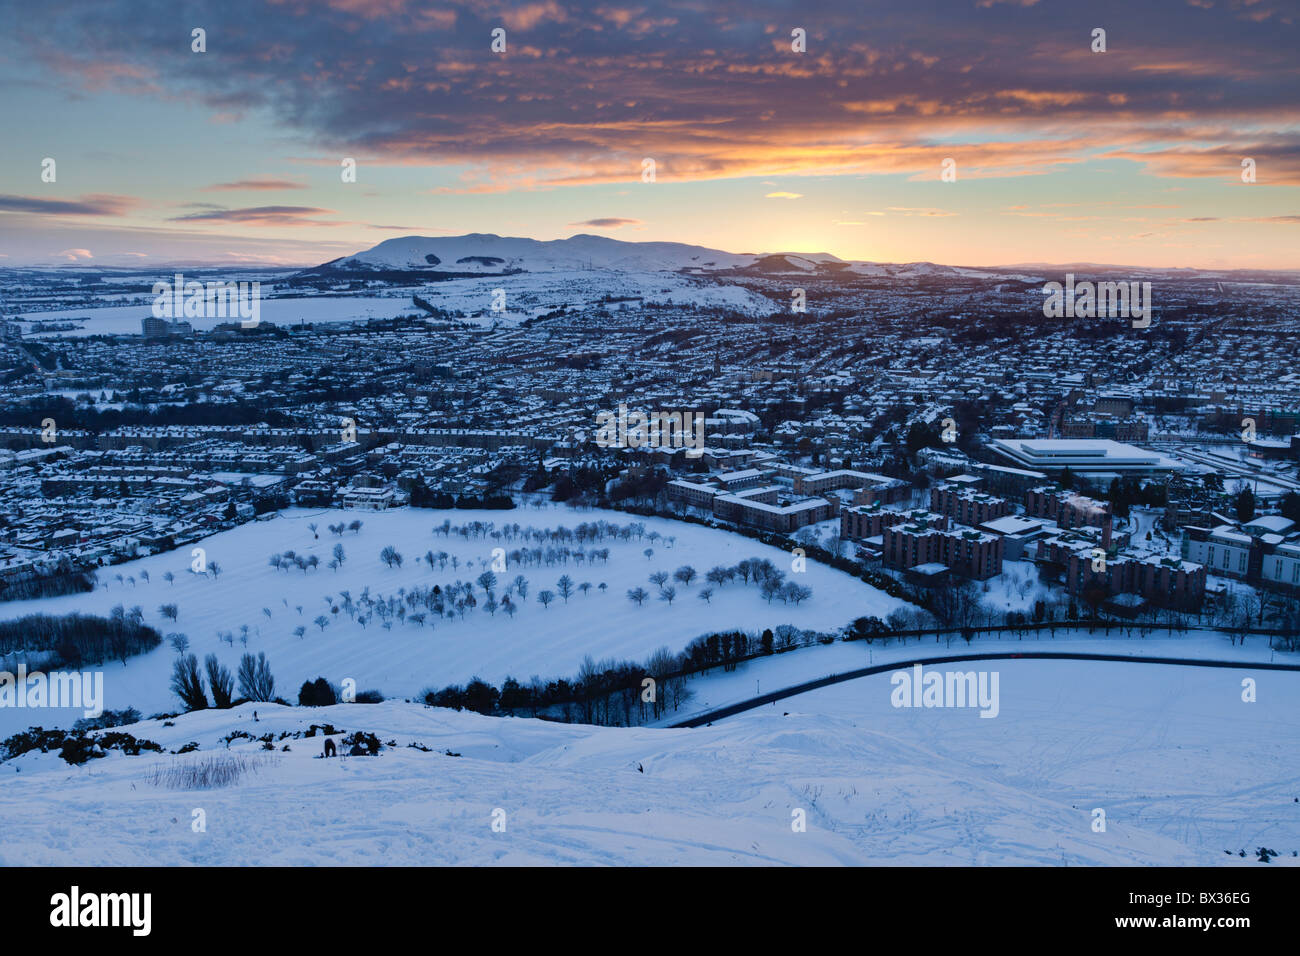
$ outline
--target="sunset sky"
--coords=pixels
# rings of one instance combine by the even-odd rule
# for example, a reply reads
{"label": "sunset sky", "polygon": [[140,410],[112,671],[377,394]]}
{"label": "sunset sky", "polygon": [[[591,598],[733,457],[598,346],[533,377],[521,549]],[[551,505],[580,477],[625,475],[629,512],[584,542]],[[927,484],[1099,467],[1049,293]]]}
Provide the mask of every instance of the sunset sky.
{"label": "sunset sky", "polygon": [[[918,0],[840,3],[703,0],[652,3],[383,0],[144,0],[33,4],[2,0],[0,12],[0,264],[163,265],[174,262],[316,264],[396,236],[482,232],[550,239],[586,232],[623,239],[684,241],[737,252],[822,251],[853,259],[983,265],[1035,262],[1300,269],[1300,0]],[[357,182],[340,181],[345,156],[357,160]],[[193,29],[206,29],[206,53],[191,52]],[[807,31],[807,53],[790,49],[794,28]],[[941,181],[941,161],[955,159],[957,182]],[[641,182],[642,159],[656,161],[656,182]],[[1090,50],[1096,27],[1105,28],[1107,53]],[[1245,157],[1256,161],[1256,183],[1241,182]],[[489,49],[497,27],[506,30],[506,53]],[[56,182],[41,181],[45,158],[56,161]]]}

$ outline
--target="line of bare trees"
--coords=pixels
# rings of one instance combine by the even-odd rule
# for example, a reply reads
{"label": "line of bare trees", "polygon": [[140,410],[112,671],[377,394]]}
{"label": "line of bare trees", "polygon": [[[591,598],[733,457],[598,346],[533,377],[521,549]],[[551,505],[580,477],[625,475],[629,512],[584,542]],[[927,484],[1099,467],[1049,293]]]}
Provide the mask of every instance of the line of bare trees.
{"label": "line of bare trees", "polygon": [[[275,681],[264,653],[259,653],[255,658],[249,652],[242,655],[235,678],[213,653],[206,656],[203,668],[207,678],[207,688],[211,693],[212,701],[210,705],[197,657],[192,654],[180,653],[174,662],[169,688],[179,699],[187,711],[203,710],[210,706],[223,709],[249,701],[262,702],[279,701],[275,694]],[[238,683],[238,697],[235,696],[236,679]]]}
{"label": "line of bare trees", "polygon": [[745,661],[806,646],[833,642],[837,635],[784,625],[756,636],[742,631],[716,632],[696,637],[678,654],[662,646],[641,663],[608,659],[598,662],[587,654],[576,676],[546,681],[534,675],[527,684],[508,676],[499,689],[475,677],[467,684],[426,691],[422,696],[427,704],[492,714],[533,717],[612,726],[632,726],[661,719],[671,711],[676,712],[694,696],[688,682],[718,667],[731,671]]}
{"label": "line of bare trees", "polygon": [[119,604],[112,608],[108,617],[75,613],[59,616],[32,614],[13,620],[0,622],[0,654],[25,653],[28,666],[52,667],[99,663],[114,659],[125,662],[128,657],[154,649],[162,642],[162,636],[158,631],[144,623],[142,607],[136,606],[128,610]]}
{"label": "line of bare trees", "polygon": [[[753,583],[758,587],[761,596],[770,604],[774,598],[779,598],[783,604],[799,604],[811,598],[813,589],[785,579],[785,573],[776,567],[770,559],[748,558],[731,567],[719,565],[714,567],[705,574],[706,586],[697,592],[698,598],[710,604],[717,589],[740,577],[746,585]],[[671,605],[678,595],[677,588],[671,580],[688,588],[698,577],[697,571],[690,564],[679,567],[671,576],[661,569],[649,575],[649,582],[656,587],[659,600]],[[652,596],[644,587],[635,587],[627,591],[628,599],[640,606]]]}

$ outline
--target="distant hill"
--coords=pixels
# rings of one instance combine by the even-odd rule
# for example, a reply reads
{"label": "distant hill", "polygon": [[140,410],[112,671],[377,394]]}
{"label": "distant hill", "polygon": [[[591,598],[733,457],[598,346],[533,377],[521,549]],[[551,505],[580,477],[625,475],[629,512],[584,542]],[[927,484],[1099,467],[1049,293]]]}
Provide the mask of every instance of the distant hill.
{"label": "distant hill", "polygon": [[365,251],[331,261],[299,274],[306,276],[370,277],[379,279],[418,276],[441,278],[558,272],[604,271],[611,272],[665,272],[767,276],[812,276],[893,279],[919,281],[961,277],[1034,283],[1049,279],[1060,281],[1068,271],[1081,277],[1120,272],[1130,277],[1160,275],[1171,279],[1199,277],[1296,281],[1296,273],[1254,272],[1222,272],[1187,269],[1159,269],[1092,264],[1030,264],[996,267],[959,267],[928,262],[882,263],[843,260],[829,253],[734,253],[686,243],[625,241],[586,233],[551,241],[474,233],[468,235],[437,237],[411,236],[388,239]]}
{"label": "distant hill", "polygon": [[630,242],[592,235],[576,235],[567,239],[547,241],[476,233],[451,237],[408,236],[385,240],[369,250],[324,264],[315,271],[354,273],[402,271],[438,274],[499,274],[513,272],[538,272],[604,270],[628,272],[700,270],[711,271],[751,267],[760,257],[753,255],[738,255],[698,246],[667,242]]}
{"label": "distant hill", "polygon": [[579,271],[732,273],[760,275],[848,275],[893,277],[922,277],[926,275],[955,275],[965,271],[925,262],[899,265],[844,261],[828,253],[733,253],[690,244],[667,242],[635,242],[585,234],[549,241],[475,233],[461,236],[439,237],[408,236],[386,240],[368,250],[332,261],[305,272],[312,274],[369,275],[408,273],[447,276]]}

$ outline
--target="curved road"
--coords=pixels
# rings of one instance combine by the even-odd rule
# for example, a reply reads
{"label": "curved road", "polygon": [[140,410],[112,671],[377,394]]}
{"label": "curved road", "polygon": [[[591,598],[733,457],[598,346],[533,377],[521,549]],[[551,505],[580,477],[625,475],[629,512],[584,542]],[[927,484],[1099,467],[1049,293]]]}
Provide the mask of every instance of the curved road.
{"label": "curved road", "polygon": [[1021,659],[1037,659],[1130,662],[1234,669],[1300,671],[1300,664],[1232,662],[1182,658],[1058,652],[990,652],[904,660],[887,664],[870,666],[827,676],[710,710],[670,725],[671,729],[698,727],[773,702],[827,686],[876,674],[906,669],[918,664],[925,666],[970,661]]}

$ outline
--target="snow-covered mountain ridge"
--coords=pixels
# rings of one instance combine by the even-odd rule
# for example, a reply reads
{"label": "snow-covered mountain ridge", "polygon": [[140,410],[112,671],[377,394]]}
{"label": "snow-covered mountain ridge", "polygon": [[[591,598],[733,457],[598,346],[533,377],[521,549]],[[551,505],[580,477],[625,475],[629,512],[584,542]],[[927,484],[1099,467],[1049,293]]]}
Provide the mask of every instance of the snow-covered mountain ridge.
{"label": "snow-covered mountain ridge", "polygon": [[460,236],[439,237],[405,236],[386,240],[368,250],[323,264],[314,273],[418,272],[433,275],[489,275],[522,272],[616,271],[621,272],[747,272],[755,274],[854,274],[868,276],[958,274],[961,270],[929,263],[898,265],[845,261],[827,253],[735,253],[677,242],[633,242],[586,234],[550,241],[476,233]]}

